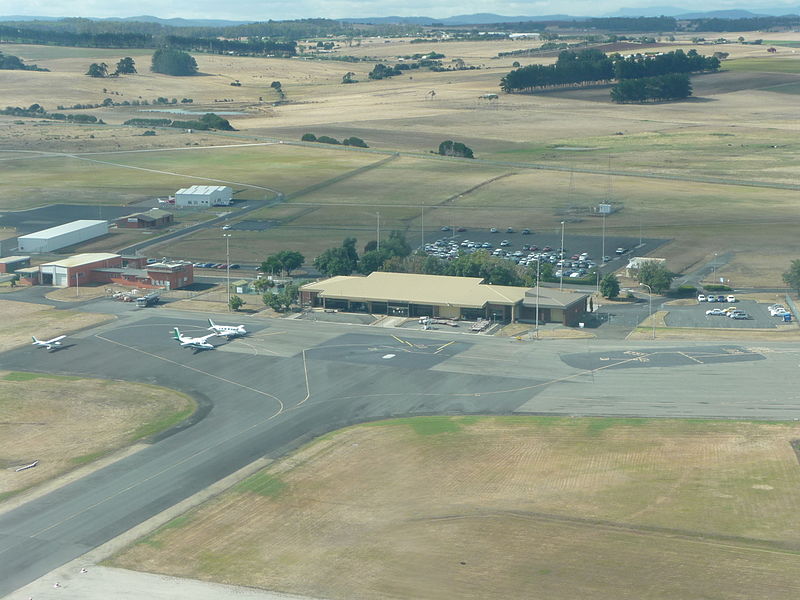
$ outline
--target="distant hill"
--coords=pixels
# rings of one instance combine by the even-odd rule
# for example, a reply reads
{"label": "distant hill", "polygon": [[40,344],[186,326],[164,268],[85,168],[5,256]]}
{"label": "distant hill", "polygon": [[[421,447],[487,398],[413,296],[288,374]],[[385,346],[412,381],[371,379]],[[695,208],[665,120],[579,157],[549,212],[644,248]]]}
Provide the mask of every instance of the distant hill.
{"label": "distant hill", "polygon": [[[155,23],[166,26],[179,27],[220,27],[241,25],[254,22],[253,20],[245,21],[220,20],[208,19],[190,19],[176,18],[164,19],[147,15],[131,17],[117,17],[101,18],[87,17],[88,20],[101,22],[105,21],[116,22],[138,22]],[[0,16],[0,21],[4,22],[11,21],[59,21],[66,17],[32,16],[12,15],[10,16]]]}
{"label": "distant hill", "polygon": [[422,16],[412,17],[391,16],[387,17],[347,18],[337,19],[338,21],[355,24],[406,24],[428,26],[439,24],[446,26],[473,25],[481,25],[497,23],[508,23],[534,21],[536,22],[586,20],[590,17],[579,17],[562,14],[534,16],[506,16],[490,13],[477,13],[479,14],[460,15],[444,18],[434,18]]}
{"label": "distant hill", "polygon": [[651,7],[621,8],[607,16],[632,17],[642,16],[646,17],[663,16],[670,16],[682,19],[715,18],[725,18],[734,19],[767,16],[780,16],[800,13],[800,6],[796,7],[760,8],[755,12],[745,9],[716,10],[689,12],[684,8],[669,6],[655,6]]}

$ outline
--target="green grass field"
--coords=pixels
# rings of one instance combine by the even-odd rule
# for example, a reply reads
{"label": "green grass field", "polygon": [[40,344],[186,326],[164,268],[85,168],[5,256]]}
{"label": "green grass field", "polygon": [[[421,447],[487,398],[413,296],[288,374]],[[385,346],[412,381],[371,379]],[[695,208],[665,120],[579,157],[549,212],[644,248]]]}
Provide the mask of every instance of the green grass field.
{"label": "green grass field", "polygon": [[733,71],[754,72],[775,72],[796,74],[800,73],[800,58],[765,57],[761,58],[745,58],[725,61],[725,68]]}
{"label": "green grass field", "polygon": [[579,595],[602,599],[653,598],[794,598],[800,563],[797,487],[800,473],[790,441],[800,436],[796,423],[758,423],[698,420],[475,416],[406,418],[360,425],[327,435],[246,480],[114,557],[111,565],[327,598],[574,598]]}

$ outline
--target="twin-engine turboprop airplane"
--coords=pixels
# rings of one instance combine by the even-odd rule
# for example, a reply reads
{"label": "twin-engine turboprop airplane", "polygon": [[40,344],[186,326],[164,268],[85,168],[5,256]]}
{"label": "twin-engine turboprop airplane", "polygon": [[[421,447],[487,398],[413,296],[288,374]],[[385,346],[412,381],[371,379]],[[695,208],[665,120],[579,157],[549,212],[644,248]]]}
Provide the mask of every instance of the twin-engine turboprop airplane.
{"label": "twin-engine turboprop airplane", "polygon": [[216,335],[231,337],[243,336],[247,334],[247,332],[244,325],[232,326],[215,324],[209,317],[208,322],[210,326],[207,330],[214,331]]}
{"label": "twin-engine turboprop airplane", "polygon": [[201,337],[194,338],[183,335],[176,326],[174,329],[174,339],[180,342],[181,347],[189,347],[199,349],[213,349],[216,347],[212,344],[207,342],[208,339],[217,335],[218,334],[214,333]]}

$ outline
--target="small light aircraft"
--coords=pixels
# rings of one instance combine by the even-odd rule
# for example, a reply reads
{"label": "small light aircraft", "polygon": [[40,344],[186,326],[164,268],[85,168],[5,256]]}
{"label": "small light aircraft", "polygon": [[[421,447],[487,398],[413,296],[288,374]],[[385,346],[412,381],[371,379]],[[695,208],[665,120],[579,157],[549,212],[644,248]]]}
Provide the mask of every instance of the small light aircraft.
{"label": "small light aircraft", "polygon": [[61,342],[66,336],[62,335],[49,340],[39,340],[34,336],[32,336],[32,345],[39,347],[44,347],[49,350],[56,349],[62,345]]}
{"label": "small light aircraft", "polygon": [[212,344],[206,341],[217,334],[213,333],[202,337],[194,338],[188,337],[182,334],[179,329],[175,326],[173,338],[178,341],[182,347],[190,347],[198,349],[213,349],[216,347]]}
{"label": "small light aircraft", "polygon": [[244,325],[232,326],[215,324],[209,317],[208,322],[210,326],[207,330],[214,331],[216,335],[225,336],[229,338],[239,336],[243,336],[247,334],[247,332]]}

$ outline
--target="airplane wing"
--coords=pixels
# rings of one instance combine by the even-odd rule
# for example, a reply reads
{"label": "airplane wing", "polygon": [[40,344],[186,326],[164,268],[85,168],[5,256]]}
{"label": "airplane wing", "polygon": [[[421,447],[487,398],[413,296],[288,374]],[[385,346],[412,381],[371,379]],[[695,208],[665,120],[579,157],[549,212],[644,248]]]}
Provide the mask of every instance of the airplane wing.
{"label": "airplane wing", "polygon": [[50,340],[44,341],[41,343],[48,344],[53,344],[65,338],[67,336],[65,335],[61,335]]}
{"label": "airplane wing", "polygon": [[207,340],[218,335],[217,333],[214,333],[198,338],[194,341],[201,343],[207,343]]}

